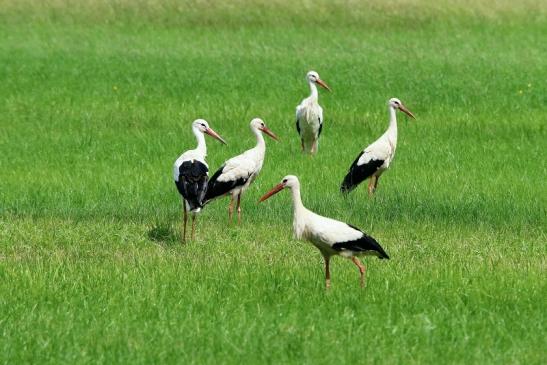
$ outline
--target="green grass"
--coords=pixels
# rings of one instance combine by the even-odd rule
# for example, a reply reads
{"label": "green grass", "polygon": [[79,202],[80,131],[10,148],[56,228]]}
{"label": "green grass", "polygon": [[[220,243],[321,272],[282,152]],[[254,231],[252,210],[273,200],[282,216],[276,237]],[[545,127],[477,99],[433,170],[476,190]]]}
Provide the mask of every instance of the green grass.
{"label": "green grass", "polygon": [[[43,2],[6,0],[0,6],[0,364],[147,363],[374,363],[539,364],[545,362],[546,247],[547,55],[547,6],[542,2],[479,1],[435,2],[419,1],[352,3],[321,1],[303,6],[280,0],[265,5],[243,0],[212,8],[207,2],[56,1]],[[171,178],[171,164],[181,152],[196,145],[190,130],[191,120],[203,116],[229,143],[227,147],[208,139],[210,168],[255,144],[247,125],[252,117],[260,115],[281,138],[281,144],[269,140],[264,171],[243,199],[244,224],[226,229],[227,201],[215,201],[200,214],[196,242],[179,245],[180,202]],[[321,257],[314,247],[292,240],[290,197],[285,192],[258,206],[257,199],[288,173],[301,177],[304,203],[315,212],[356,224],[378,239],[392,258],[389,262],[368,259],[368,288],[359,290],[357,269],[343,258],[332,261],[333,289],[325,292]],[[416,122],[400,117],[398,153],[391,169],[382,177],[376,198],[369,199],[363,187],[344,200],[337,191],[345,172],[359,151],[383,132],[387,125],[386,100],[398,96],[417,116]],[[294,107],[308,92],[303,76],[310,69],[316,69],[335,92],[320,95],[326,118],[319,153],[316,158],[301,157],[294,124]]]}

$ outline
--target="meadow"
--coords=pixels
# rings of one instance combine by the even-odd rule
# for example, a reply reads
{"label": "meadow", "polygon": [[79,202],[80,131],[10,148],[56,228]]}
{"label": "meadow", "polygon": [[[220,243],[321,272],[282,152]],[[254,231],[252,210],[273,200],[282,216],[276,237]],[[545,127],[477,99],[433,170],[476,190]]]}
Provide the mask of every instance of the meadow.
{"label": "meadow", "polygon": [[[69,1],[1,0],[0,7],[0,364],[171,364],[328,364],[363,363],[388,364],[540,364],[546,361],[547,119],[547,3],[539,1],[445,1],[406,0],[358,2],[350,1],[277,1],[240,0],[219,4],[203,1]],[[227,226],[227,199],[210,203],[199,217],[195,242],[180,244],[181,203],[172,179],[171,165],[181,152],[196,146],[189,124],[197,117],[205,118],[228,142],[226,147],[208,138],[208,162],[212,170],[255,143],[247,125],[253,116],[261,116],[282,141],[267,140],[266,160],[261,175],[243,198],[243,224]],[[354,224],[378,239],[392,260],[367,259],[368,286],[360,290],[355,265],[338,257],[332,261],[332,289],[325,291],[322,258],[313,246],[292,239],[292,208],[289,194],[283,192],[259,206],[258,198],[289,173],[300,176],[304,205],[318,213]],[[381,179],[376,197],[369,199],[365,185],[344,199],[338,186],[357,153],[384,132],[388,122],[386,103],[390,97],[399,97],[418,118],[414,121],[399,115],[399,143],[394,163]],[[309,93],[304,74],[315,69],[334,91],[319,93],[325,120],[317,157],[302,156],[295,128],[294,107]]]}

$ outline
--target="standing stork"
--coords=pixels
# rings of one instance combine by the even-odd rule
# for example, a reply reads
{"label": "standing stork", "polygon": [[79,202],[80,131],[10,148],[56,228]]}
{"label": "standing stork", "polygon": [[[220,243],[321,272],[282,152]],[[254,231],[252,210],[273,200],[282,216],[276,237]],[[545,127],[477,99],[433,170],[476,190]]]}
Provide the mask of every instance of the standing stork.
{"label": "standing stork", "polygon": [[323,121],[323,111],[321,107],[318,103],[318,92],[316,84],[317,84],[331,92],[331,90],[327,84],[321,80],[318,73],[314,71],[309,71],[306,77],[311,91],[311,95],[303,100],[296,108],[296,128],[301,140],[302,153],[303,152],[314,154],[317,152],[318,146],[318,140],[322,131]]}
{"label": "standing stork", "polygon": [[340,189],[342,193],[349,193],[363,181],[370,177],[368,188],[369,195],[373,194],[377,187],[379,178],[384,171],[387,170],[394,157],[397,143],[397,129],[396,110],[400,110],[412,118],[415,118],[412,112],[411,113],[398,98],[393,98],[388,101],[388,108],[390,116],[389,126],[385,133],[378,139],[363,150],[357,157],[351,166],[341,185]]}
{"label": "standing stork", "polygon": [[246,151],[245,152],[226,161],[215,173],[210,179],[205,197],[205,204],[216,198],[230,194],[229,215],[229,221],[232,222],[233,206],[234,199],[237,198],[237,202],[238,224],[241,220],[241,209],[240,205],[241,197],[243,193],[257,177],[263,165],[265,155],[266,145],[262,133],[266,134],[275,140],[278,140],[277,136],[267,127],[262,119],[258,118],[254,118],[250,123],[250,128],[256,137],[257,143],[255,147]]}
{"label": "standing stork", "polygon": [[177,188],[182,197],[184,214],[183,219],[183,229],[182,240],[186,242],[186,234],[187,218],[188,212],[192,213],[192,230],[191,235],[194,240],[196,214],[200,212],[207,188],[208,176],[208,166],[205,159],[207,153],[204,133],[209,135],[218,140],[224,144],[226,143],[215,131],[211,129],[206,121],[202,119],[197,119],[192,124],[192,129],[197,141],[197,145],[196,149],[185,151],[175,162],[173,168],[174,180]]}
{"label": "standing stork", "polygon": [[358,256],[363,256],[367,255],[376,256],[381,259],[389,259],[389,257],[377,241],[354,226],[332,219],[321,216],[305,208],[302,202],[300,192],[300,184],[298,178],[292,175],[284,176],[282,181],[258,200],[262,202],[285,188],[290,188],[292,195],[294,214],[293,226],[296,239],[309,241],[320,251],[324,258],[325,263],[326,287],[330,288],[330,278],[329,261],[332,256],[338,255],[351,260],[359,269],[361,288],[365,283],[365,275],[366,267],[359,261]]}

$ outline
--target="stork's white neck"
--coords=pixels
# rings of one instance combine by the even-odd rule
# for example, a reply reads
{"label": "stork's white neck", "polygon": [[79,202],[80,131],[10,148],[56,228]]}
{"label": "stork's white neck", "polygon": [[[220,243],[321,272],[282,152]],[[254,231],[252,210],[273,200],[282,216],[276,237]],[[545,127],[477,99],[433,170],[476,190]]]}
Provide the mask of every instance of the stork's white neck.
{"label": "stork's white neck", "polygon": [[392,106],[391,105],[387,108],[389,109],[390,117],[389,125],[387,131],[388,133],[393,134],[396,136],[397,132],[397,128],[396,109]]}
{"label": "stork's white neck", "polygon": [[256,137],[257,143],[256,147],[255,148],[265,149],[265,142],[263,134],[261,131],[254,127],[252,128],[251,128]]}
{"label": "stork's white neck", "polygon": [[310,91],[311,91],[310,98],[316,101],[317,99],[318,101],[318,90],[316,85],[313,81],[309,80],[308,83],[309,83]]}
{"label": "stork's white neck", "polygon": [[199,154],[204,158],[206,157],[207,153],[206,144],[204,135],[198,128],[194,127],[193,132],[196,138],[197,142],[197,146],[195,150],[198,154]]}
{"label": "stork's white neck", "polygon": [[301,186],[297,185],[290,188],[292,196],[293,203],[294,217],[294,221],[297,222],[302,219],[305,213],[305,208],[301,200],[300,187]]}

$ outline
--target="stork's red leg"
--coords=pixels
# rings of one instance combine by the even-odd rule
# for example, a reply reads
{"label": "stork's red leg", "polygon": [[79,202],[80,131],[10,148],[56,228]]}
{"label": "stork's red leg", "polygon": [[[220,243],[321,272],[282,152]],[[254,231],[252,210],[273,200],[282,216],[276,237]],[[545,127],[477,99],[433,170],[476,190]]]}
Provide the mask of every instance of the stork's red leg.
{"label": "stork's red leg", "polygon": [[241,222],[241,209],[240,204],[241,196],[241,192],[240,192],[237,197],[237,206],[238,220],[238,224],[242,223]]}
{"label": "stork's red leg", "polygon": [[305,148],[304,147],[304,141],[305,140],[301,139],[301,150],[303,153]]}
{"label": "stork's red leg", "polygon": [[196,216],[194,213],[192,216],[192,225],[191,238],[193,242],[195,239],[195,226]]}
{"label": "stork's red leg", "polygon": [[182,241],[183,243],[186,242],[186,235],[187,217],[187,212],[186,208],[183,203],[183,228]]}
{"label": "stork's red leg", "polygon": [[229,210],[229,224],[233,223],[232,222],[233,207],[234,199],[233,195],[230,195],[230,202],[228,210]]}
{"label": "stork's red leg", "polygon": [[377,178],[375,175],[372,175],[369,180],[368,189],[369,196],[372,196],[375,190],[375,189]]}
{"label": "stork's red leg", "polygon": [[374,191],[376,191],[378,184],[380,175],[379,177],[378,175],[375,179],[374,187]]}
{"label": "stork's red leg", "polygon": [[330,258],[326,256],[324,257],[325,263],[325,277],[326,289],[329,289],[331,285],[330,274],[330,266],[329,268]]}
{"label": "stork's red leg", "polygon": [[365,286],[365,279],[366,267],[356,258],[358,257],[352,257],[352,262],[356,265],[358,266],[360,273],[360,286],[363,287]]}

